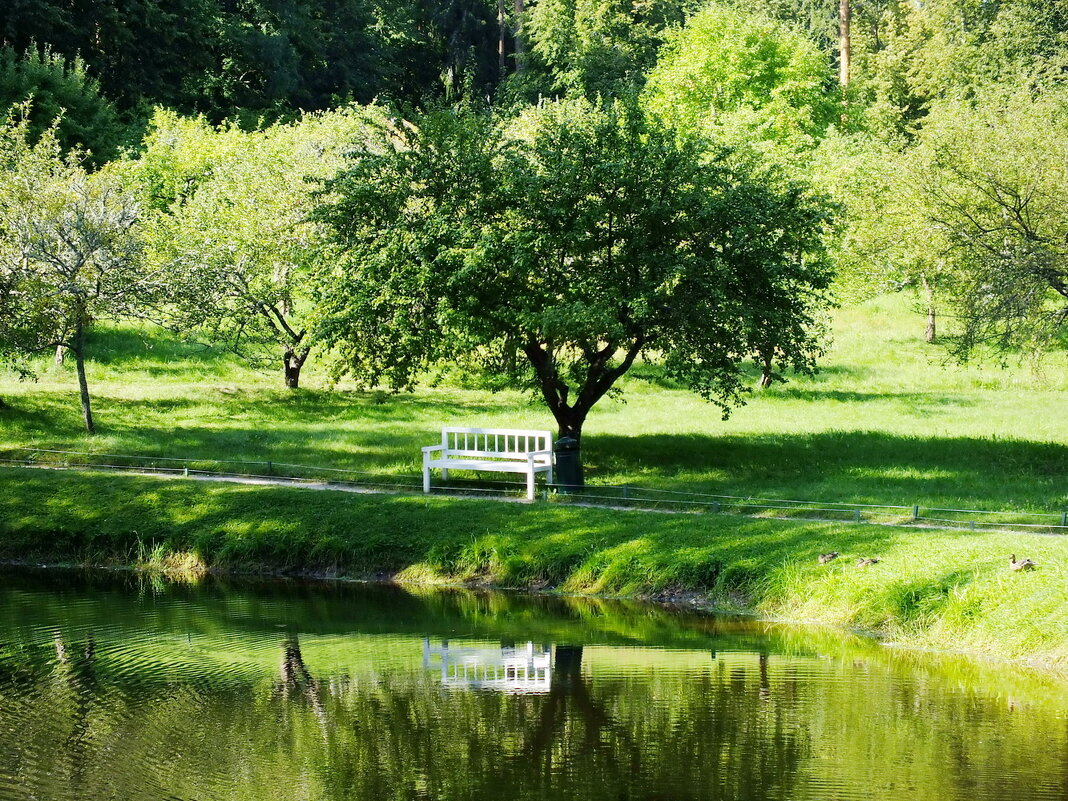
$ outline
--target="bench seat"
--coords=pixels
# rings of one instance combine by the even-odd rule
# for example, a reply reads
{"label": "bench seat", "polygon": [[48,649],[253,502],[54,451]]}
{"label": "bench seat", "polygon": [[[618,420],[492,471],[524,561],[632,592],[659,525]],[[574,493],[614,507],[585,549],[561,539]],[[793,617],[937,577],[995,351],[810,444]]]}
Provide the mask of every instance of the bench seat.
{"label": "bench seat", "polygon": [[[462,469],[474,471],[526,473],[529,468],[527,460],[477,460],[454,458],[446,459],[431,459],[429,466],[433,468],[456,469]],[[535,473],[548,472],[552,471],[552,466],[547,464],[534,464]]]}
{"label": "bench seat", "polygon": [[446,427],[442,429],[441,444],[422,447],[424,492],[431,492],[430,469],[441,469],[442,479],[447,479],[449,468],[485,472],[500,472],[525,474],[527,478],[527,498],[533,500],[535,475],[544,474],[552,484],[553,466],[552,434],[548,431]]}

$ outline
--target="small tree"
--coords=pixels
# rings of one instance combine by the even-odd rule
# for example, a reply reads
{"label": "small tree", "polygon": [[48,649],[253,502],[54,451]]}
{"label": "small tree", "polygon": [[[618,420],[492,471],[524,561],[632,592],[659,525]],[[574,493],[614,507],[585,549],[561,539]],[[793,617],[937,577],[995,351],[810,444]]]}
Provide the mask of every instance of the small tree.
{"label": "small tree", "polygon": [[831,243],[836,269],[835,293],[842,301],[856,301],[884,292],[898,291],[906,287],[916,287],[922,294],[921,306],[926,319],[925,340],[930,343],[936,340],[938,311],[947,283],[952,261],[952,248],[943,231],[931,226],[924,212],[924,198],[912,177],[917,171],[917,158],[902,142],[890,144],[864,133],[846,134],[833,130],[819,145],[812,162],[815,182],[836,200],[842,210],[842,223]]}
{"label": "small tree", "polygon": [[308,116],[295,123],[248,134],[232,127],[215,128],[159,112],[142,158],[128,165],[128,181],[146,195],[145,202],[157,206],[150,227],[150,257],[171,276],[169,325],[180,333],[224,345],[255,366],[282,364],[285,386],[295,389],[312,347],[306,323],[309,312],[309,276],[324,247],[323,224],[309,219],[316,187],[309,179],[330,177],[341,167],[343,150],[355,146],[365,123],[362,113],[342,111]]}
{"label": "small tree", "polygon": [[45,47],[32,46],[20,57],[12,47],[0,46],[0,114],[12,107],[30,101],[31,137],[38,136],[51,127],[57,126],[56,135],[64,149],[74,148],[89,152],[88,158],[97,166],[115,156],[124,134],[116,109],[102,93],[98,82],[88,75],[84,62],[79,58],[67,59]]}
{"label": "small tree", "polygon": [[940,237],[948,243],[947,292],[960,328],[953,344],[958,357],[965,358],[977,350],[990,349],[1004,353],[1019,349],[1036,352],[1051,346],[1068,321],[1068,190],[1068,114],[1064,90],[1054,89],[1043,92],[987,92],[974,103],[947,102],[935,108],[919,140],[911,176],[921,202],[920,213],[932,237]]}
{"label": "small tree", "polygon": [[119,189],[110,174],[87,175],[73,155],[62,157],[54,128],[46,131],[35,145],[28,144],[26,119],[8,122],[0,132],[0,148],[6,168],[0,177],[0,238],[4,257],[4,295],[11,317],[5,326],[9,351],[25,353],[65,346],[75,357],[85,427],[91,433],[95,430],[86,375],[87,333],[95,321],[105,317],[120,317],[141,314],[145,304],[158,295],[160,287],[143,268],[141,244],[134,230],[138,220],[138,208],[132,197]]}
{"label": "small tree", "polygon": [[330,186],[336,197],[322,211],[336,229],[344,260],[323,275],[319,334],[337,349],[341,368],[366,385],[384,381],[396,389],[412,387],[426,367],[446,359],[461,362],[489,376],[529,386],[539,394],[555,418],[561,435],[579,438],[587,415],[641,356],[663,359],[666,370],[727,412],[745,393],[741,365],[763,341],[761,320],[776,320],[778,358],[802,372],[811,371],[818,348],[811,326],[829,279],[819,234],[828,216],[823,204],[795,185],[784,191],[729,165],[721,152],[706,158],[697,139],[685,140],[633,109],[571,101],[544,105],[509,123],[469,112],[437,112],[391,130],[381,152],[354,154],[352,166]]}

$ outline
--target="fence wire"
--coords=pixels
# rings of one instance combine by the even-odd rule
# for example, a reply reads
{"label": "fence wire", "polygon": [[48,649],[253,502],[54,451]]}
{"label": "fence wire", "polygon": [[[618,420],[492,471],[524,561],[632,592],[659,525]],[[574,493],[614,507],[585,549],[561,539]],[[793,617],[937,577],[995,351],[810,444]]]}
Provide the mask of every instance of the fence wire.
{"label": "fence wire", "polygon": [[[580,489],[558,484],[543,485],[538,496],[542,501],[612,508],[629,508],[668,512],[724,513],[754,517],[990,531],[998,530],[1058,534],[1068,534],[1068,510],[1058,512],[958,509],[926,506],[922,504],[899,505],[770,498],[639,487],[630,485],[589,484]],[[270,461],[209,459],[81,452],[41,448],[15,448],[0,451],[0,464],[19,466],[111,470],[209,479],[238,480],[374,492],[422,493],[422,476]],[[433,494],[513,498],[525,498],[526,482],[518,481],[456,478],[452,469],[449,481],[432,486]]]}

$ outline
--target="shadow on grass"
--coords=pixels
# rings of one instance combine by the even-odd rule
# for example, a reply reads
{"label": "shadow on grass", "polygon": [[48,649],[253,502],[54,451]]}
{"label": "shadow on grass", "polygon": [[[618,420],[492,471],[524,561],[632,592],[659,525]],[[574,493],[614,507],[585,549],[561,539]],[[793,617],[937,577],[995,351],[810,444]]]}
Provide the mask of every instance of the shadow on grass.
{"label": "shadow on grass", "polygon": [[1054,443],[960,437],[911,437],[878,432],[846,431],[808,434],[704,436],[646,435],[632,437],[600,436],[586,440],[585,457],[590,474],[612,482],[625,481],[640,485],[728,494],[778,496],[792,499],[935,506],[966,503],[975,508],[1024,507],[1053,512],[1068,503],[1068,490],[1063,479],[1068,473],[1068,447]]}
{"label": "shadow on grass", "polygon": [[216,362],[232,363],[240,360],[227,350],[192,341],[182,341],[164,329],[152,326],[138,327],[98,327],[90,333],[88,345],[88,361],[102,365],[112,366],[139,360],[146,362],[155,362],[149,367],[160,374],[188,374],[190,370],[187,360],[206,366]]}
{"label": "shadow on grass", "polygon": [[[801,500],[1056,512],[1068,505],[1068,446],[1024,440],[967,437],[909,436],[870,431],[833,431],[808,434],[721,435],[588,435],[583,442],[588,477],[594,483]],[[0,414],[0,445],[22,445],[199,459],[269,461],[415,476],[419,471],[420,447],[437,441],[439,426],[453,419],[483,419],[519,413],[515,402],[474,399],[462,394],[381,396],[374,393],[259,391],[233,396],[209,390],[200,398],[127,400],[98,399],[99,436],[89,439],[81,432],[78,409],[71,399],[54,393],[15,398]],[[481,478],[508,479],[515,477],[485,474]],[[476,478],[474,474],[457,473],[457,477]]]}
{"label": "shadow on grass", "polygon": [[[873,374],[870,368],[852,365],[831,364],[823,366],[812,376],[803,376],[788,374],[788,383],[774,385],[773,393],[782,394],[784,389],[795,387],[802,388],[827,382],[847,379],[861,382]],[[686,384],[669,377],[663,365],[652,363],[644,363],[633,366],[624,380],[642,382],[665,389],[680,390],[688,390]],[[754,363],[748,362],[742,365],[743,383],[754,389],[754,397],[759,397],[762,393],[756,387],[762,372]]]}
{"label": "shadow on grass", "polygon": [[934,411],[950,414],[956,409],[974,407],[977,401],[964,395],[949,395],[938,393],[871,392],[821,389],[814,387],[792,385],[772,389],[766,397],[770,402],[781,399],[797,400],[814,403],[827,401],[852,404],[878,402],[889,402],[905,405],[912,414],[925,414]]}

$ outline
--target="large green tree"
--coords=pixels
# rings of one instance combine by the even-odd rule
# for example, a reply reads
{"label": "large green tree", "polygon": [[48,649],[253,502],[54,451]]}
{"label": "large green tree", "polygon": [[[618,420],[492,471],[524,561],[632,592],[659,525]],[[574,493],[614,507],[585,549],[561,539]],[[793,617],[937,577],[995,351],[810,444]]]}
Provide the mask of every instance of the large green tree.
{"label": "large green tree", "polygon": [[0,113],[30,101],[31,136],[39,136],[47,129],[57,125],[56,133],[63,147],[88,151],[90,162],[99,165],[115,157],[124,133],[115,108],[102,94],[99,83],[88,75],[83,61],[78,58],[68,60],[52,53],[46,48],[31,47],[21,56],[11,47],[0,47]]}
{"label": "large green tree", "polygon": [[628,106],[570,101],[544,104],[511,121],[471,112],[441,111],[388,129],[382,148],[355,154],[351,166],[330,186],[334,197],[322,213],[337,231],[343,259],[325,274],[321,291],[319,335],[336,349],[342,369],[366,385],[385,383],[396,389],[413,387],[427,367],[444,360],[459,361],[487,376],[528,386],[543,399],[563,435],[579,438],[588,414],[640,357],[663,360],[666,371],[727,412],[746,392],[742,363],[759,352],[773,332],[776,360],[803,372],[811,371],[820,348],[812,329],[829,277],[820,234],[829,217],[825,206],[801,187],[762,181],[694,138],[685,138]]}

